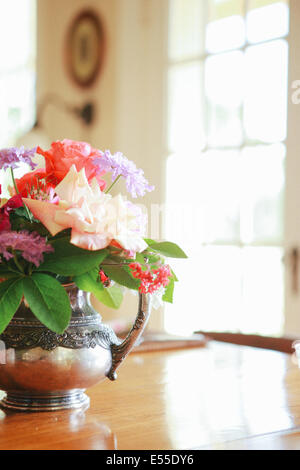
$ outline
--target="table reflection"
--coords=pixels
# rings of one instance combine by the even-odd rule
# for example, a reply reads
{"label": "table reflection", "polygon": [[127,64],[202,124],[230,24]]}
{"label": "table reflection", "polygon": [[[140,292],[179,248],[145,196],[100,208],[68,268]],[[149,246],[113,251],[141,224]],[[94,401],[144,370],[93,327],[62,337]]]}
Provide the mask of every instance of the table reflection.
{"label": "table reflection", "polygon": [[[44,412],[40,413],[28,412],[16,412],[8,410],[0,410],[0,449],[29,449],[36,450],[45,448],[50,449],[58,449],[69,450],[74,449],[83,450],[87,449],[96,450],[113,450],[117,449],[117,440],[116,436],[107,425],[89,413],[81,410],[65,410],[57,412]],[[16,437],[14,430],[24,428],[24,433],[19,433],[20,437]],[[37,434],[41,436],[41,440],[37,439]],[[4,440],[5,435],[5,445],[1,444]],[[28,433],[28,429],[33,431]]]}
{"label": "table reflection", "polygon": [[290,412],[285,383],[288,356],[272,351],[264,351],[254,348],[242,348],[231,345],[226,349],[225,345],[214,344],[212,349],[209,344],[205,350],[199,350],[197,354],[193,351],[186,351],[179,356],[168,356],[166,363],[166,377],[165,398],[169,438],[172,444],[172,448],[188,448],[207,445],[212,442],[223,442],[227,440],[240,439],[248,435],[255,435],[287,429],[295,425]]}

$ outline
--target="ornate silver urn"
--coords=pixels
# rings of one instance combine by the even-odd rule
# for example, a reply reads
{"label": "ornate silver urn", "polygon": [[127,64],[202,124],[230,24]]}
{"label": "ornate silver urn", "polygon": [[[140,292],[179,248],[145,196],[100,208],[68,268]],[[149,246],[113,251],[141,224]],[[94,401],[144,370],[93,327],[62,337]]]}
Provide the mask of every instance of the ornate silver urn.
{"label": "ornate silver urn", "polygon": [[48,329],[38,321],[23,301],[11,322],[0,338],[0,390],[6,391],[6,396],[0,403],[2,407],[18,410],[43,411],[85,407],[89,406],[89,398],[84,392],[88,388],[107,378],[111,380],[116,380],[116,369],[128,354],[143,331],[150,314],[150,307],[148,295],[140,294],[138,312],[134,325],[124,341],[120,341],[109,326],[103,324],[100,315],[92,307],[89,293],[80,290],[73,284],[64,287],[69,295],[72,311],[72,317],[69,325],[63,334],[57,334]]}

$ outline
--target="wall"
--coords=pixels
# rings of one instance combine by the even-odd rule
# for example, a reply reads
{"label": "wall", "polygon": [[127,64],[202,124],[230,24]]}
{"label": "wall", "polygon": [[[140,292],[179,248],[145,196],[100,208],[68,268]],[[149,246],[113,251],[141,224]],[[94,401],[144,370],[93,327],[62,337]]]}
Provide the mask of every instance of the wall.
{"label": "wall", "polygon": [[[164,199],[164,162],[162,158],[164,137],[163,133],[164,111],[164,8],[168,3],[158,0],[38,0],[38,73],[37,96],[39,100],[49,92],[56,92],[69,103],[80,104],[90,100],[95,101],[97,108],[96,121],[90,129],[84,127],[70,116],[59,110],[49,106],[43,120],[43,126],[51,140],[66,138],[89,141],[95,147],[115,151],[120,150],[129,158],[135,161],[137,165],[143,168],[148,179],[156,186],[156,190],[137,202],[146,204],[149,210],[151,204],[161,204]],[[65,68],[64,48],[68,27],[80,10],[87,7],[95,10],[102,16],[107,36],[107,47],[105,63],[100,79],[89,90],[83,90],[75,85],[70,79]],[[129,294],[120,313],[127,318],[133,317],[126,313],[136,311],[136,299]],[[162,310],[153,313],[151,324],[153,328],[162,328]],[[120,314],[112,312],[100,306],[105,317],[116,317]]]}
{"label": "wall", "polygon": [[[50,106],[47,109],[43,123],[51,139],[58,139],[66,137],[78,140],[89,140],[94,146],[109,147],[113,139],[115,115],[115,97],[114,93],[115,85],[115,59],[114,55],[115,47],[114,35],[116,14],[115,15],[116,0],[92,0],[88,2],[81,0],[38,0],[38,57],[37,66],[38,70],[37,97],[38,101],[49,92],[56,92],[69,103],[76,105],[91,100],[96,103],[97,115],[92,129],[87,129],[70,116]],[[65,55],[65,45],[67,32],[72,21],[82,9],[87,7],[94,9],[103,19],[108,42],[105,64],[100,78],[91,88],[84,90],[74,84],[66,72]]]}

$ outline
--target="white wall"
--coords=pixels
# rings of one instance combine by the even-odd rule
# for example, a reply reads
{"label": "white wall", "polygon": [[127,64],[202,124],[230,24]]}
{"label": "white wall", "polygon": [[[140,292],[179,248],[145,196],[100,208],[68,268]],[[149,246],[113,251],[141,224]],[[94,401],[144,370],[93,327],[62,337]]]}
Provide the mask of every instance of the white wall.
{"label": "white wall", "polygon": [[[95,122],[91,129],[87,129],[72,117],[59,110],[49,106],[45,114],[44,125],[51,138],[56,140],[67,137],[77,140],[87,140],[96,146],[109,147],[114,139],[115,105],[115,60],[116,0],[92,0],[88,1],[82,0],[38,0],[38,55],[37,68],[38,72],[37,91],[37,97],[38,101],[49,92],[56,93],[70,104],[79,105],[91,100],[96,103],[97,114]],[[68,30],[72,21],[82,9],[89,7],[95,10],[102,17],[107,37],[107,47],[105,64],[101,75],[97,82],[90,88],[85,90],[77,86],[70,78],[66,69],[65,47]]]}

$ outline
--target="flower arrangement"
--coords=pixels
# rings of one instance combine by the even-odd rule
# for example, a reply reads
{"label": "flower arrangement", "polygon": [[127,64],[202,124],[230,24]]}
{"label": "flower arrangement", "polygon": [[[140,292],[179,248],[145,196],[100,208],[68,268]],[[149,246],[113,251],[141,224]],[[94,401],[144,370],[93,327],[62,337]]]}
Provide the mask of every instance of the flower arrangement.
{"label": "flower arrangement", "polygon": [[[111,308],[119,308],[122,302],[124,287],[146,294],[158,294],[163,301],[172,302],[174,285],[178,279],[163,257],[187,258],[185,254],[176,244],[169,242],[158,242],[144,237],[147,220],[140,207],[127,200],[122,194],[111,196],[110,191],[120,178],[125,178],[127,191],[135,198],[153,190],[140,169],[119,152],[113,155],[107,150],[103,152],[84,142],[65,140],[52,143],[51,148],[45,151],[39,147],[33,149],[13,148],[0,150],[0,169],[10,171],[13,185],[9,189],[11,198],[0,200],[0,334],[4,331],[14,315],[24,297],[33,313],[47,328],[61,334],[69,324],[71,313],[70,301],[62,284],[75,283],[78,288],[91,293],[101,302]],[[30,166],[30,171],[19,179],[15,179],[14,170],[24,163]],[[45,168],[35,168],[34,158],[36,153],[44,156]],[[110,172],[112,183],[108,188],[103,176]]]}

